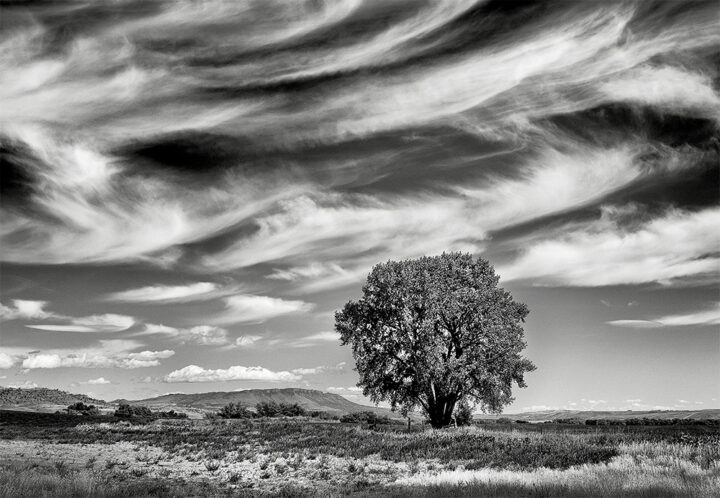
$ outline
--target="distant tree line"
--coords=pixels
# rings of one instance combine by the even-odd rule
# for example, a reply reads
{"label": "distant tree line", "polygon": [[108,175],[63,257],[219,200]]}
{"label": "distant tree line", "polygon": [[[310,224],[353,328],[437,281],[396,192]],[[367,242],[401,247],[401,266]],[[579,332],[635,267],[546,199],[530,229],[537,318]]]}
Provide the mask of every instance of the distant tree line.
{"label": "distant tree line", "polygon": [[[140,419],[144,420],[159,419],[184,419],[188,418],[188,414],[181,412],[177,412],[173,410],[165,411],[152,411],[149,407],[132,405],[125,403],[121,403],[113,414],[114,417],[124,419]],[[100,415],[100,411],[96,406],[85,404],[81,402],[77,402],[70,405],[66,408],[67,413],[73,415],[96,416]]]}
{"label": "distant tree line", "polygon": [[182,419],[188,418],[188,414],[181,412],[175,412],[174,410],[153,412],[149,407],[132,405],[123,403],[118,406],[114,413],[114,417],[125,419],[157,419],[161,418]]}
{"label": "distant tree line", "polygon": [[254,412],[239,403],[229,403],[216,413],[216,417],[227,419],[246,419],[258,417],[289,417],[312,416],[320,416],[320,412],[309,412],[297,403],[280,403],[272,401],[268,402],[260,402],[256,404]]}

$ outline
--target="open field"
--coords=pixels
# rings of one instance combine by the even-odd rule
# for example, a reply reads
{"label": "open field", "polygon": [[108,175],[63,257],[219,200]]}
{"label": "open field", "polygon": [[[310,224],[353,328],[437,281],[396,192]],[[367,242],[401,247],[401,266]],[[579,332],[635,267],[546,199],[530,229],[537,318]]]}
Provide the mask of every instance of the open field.
{"label": "open field", "polygon": [[720,432],[717,426],[696,425],[664,426],[594,426],[551,424],[483,425],[457,429],[404,431],[400,426],[386,426],[376,431],[353,424],[313,422],[307,419],[203,420],[158,420],[143,424],[116,421],[112,418],[2,412],[0,428],[0,496],[224,496],[445,496],[449,494],[460,496],[720,496]]}

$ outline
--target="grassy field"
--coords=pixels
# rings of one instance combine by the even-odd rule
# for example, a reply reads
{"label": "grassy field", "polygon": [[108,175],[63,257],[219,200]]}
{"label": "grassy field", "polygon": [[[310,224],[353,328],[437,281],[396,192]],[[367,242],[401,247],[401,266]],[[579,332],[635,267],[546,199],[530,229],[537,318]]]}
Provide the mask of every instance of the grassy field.
{"label": "grassy field", "polygon": [[0,497],[231,496],[552,496],[720,496],[720,432],[717,426],[595,426],[547,424],[484,425],[458,429],[406,431],[400,426],[386,426],[373,430],[350,424],[314,422],[307,419],[203,420],[158,420],[137,425],[110,418],[5,412],[0,415]]}

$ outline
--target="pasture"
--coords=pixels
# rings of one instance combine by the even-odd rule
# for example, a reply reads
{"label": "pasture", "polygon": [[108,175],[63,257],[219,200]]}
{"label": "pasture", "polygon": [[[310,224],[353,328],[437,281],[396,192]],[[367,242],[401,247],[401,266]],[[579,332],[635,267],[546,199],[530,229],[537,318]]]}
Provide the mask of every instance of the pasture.
{"label": "pasture", "polygon": [[66,415],[5,412],[0,415],[0,497],[7,497],[236,496],[586,496],[720,496],[720,430],[717,425],[631,426],[591,426],[572,424],[486,424],[438,430],[415,427],[410,432],[398,424],[371,429],[354,424],[299,419],[203,420],[156,420],[137,424],[104,416],[87,417]]}

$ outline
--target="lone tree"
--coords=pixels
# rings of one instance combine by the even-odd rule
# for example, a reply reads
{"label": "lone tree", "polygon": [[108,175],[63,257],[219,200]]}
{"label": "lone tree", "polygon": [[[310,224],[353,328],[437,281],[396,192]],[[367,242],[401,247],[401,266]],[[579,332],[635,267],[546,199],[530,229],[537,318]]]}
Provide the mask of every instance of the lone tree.
{"label": "lone tree", "polygon": [[445,253],[440,256],[377,264],[371,271],[363,288],[363,296],[357,301],[349,301],[335,316],[335,328],[341,335],[342,344],[352,346],[363,393],[376,402],[387,401],[404,415],[417,406],[423,408],[434,428],[450,425],[455,405],[460,402],[480,405],[484,411],[497,412],[513,400],[511,393],[512,383],[525,388],[524,374],[535,369],[534,365],[520,354],[526,345],[522,325],[529,311],[524,304],[516,302],[508,292],[498,286],[499,278],[487,261],[462,253]]}

